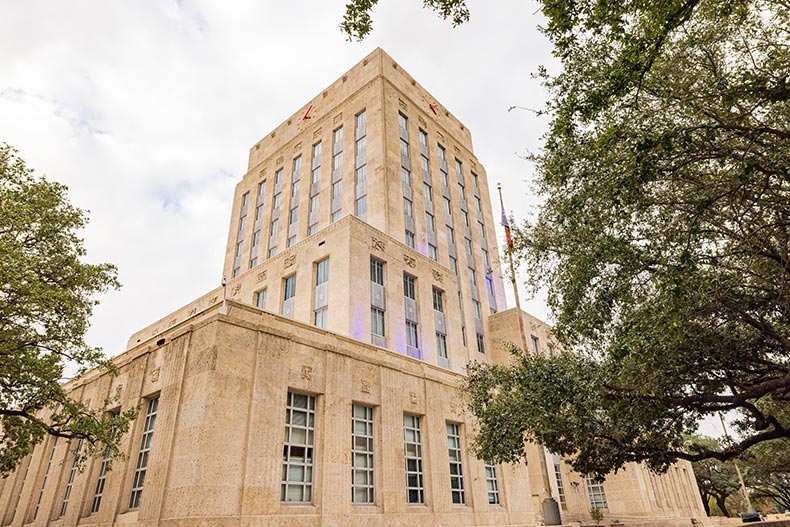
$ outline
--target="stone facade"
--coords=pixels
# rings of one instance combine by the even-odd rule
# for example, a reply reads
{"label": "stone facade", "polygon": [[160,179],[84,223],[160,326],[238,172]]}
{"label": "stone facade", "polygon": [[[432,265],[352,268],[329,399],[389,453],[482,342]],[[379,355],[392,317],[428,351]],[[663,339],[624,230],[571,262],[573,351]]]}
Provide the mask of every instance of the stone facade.
{"label": "stone facade", "polygon": [[[468,361],[507,362],[506,342],[519,342],[515,310],[506,309],[486,172],[474,156],[469,131],[383,51],[376,50],[250,149],[248,171],[235,190],[224,268],[226,283],[131,336],[125,352],[114,359],[120,372],[115,378],[96,370],[68,384],[72,396],[98,408],[109,398],[119,410],[141,405],[140,416],[122,442],[128,457],[107,471],[105,460],[93,459],[82,473],[73,467],[73,445],[49,437],[0,486],[0,525],[270,526],[533,525],[541,523],[540,502],[549,495],[561,502],[564,523],[588,521],[591,504],[630,525],[687,525],[704,514],[690,465],[681,463],[661,477],[633,464],[599,485],[571,472],[567,464],[535,445],[529,447],[528,465],[489,465],[471,455],[470,444],[474,423],[465,411],[459,390]],[[529,341],[541,353],[549,352],[550,327],[522,312]]]}

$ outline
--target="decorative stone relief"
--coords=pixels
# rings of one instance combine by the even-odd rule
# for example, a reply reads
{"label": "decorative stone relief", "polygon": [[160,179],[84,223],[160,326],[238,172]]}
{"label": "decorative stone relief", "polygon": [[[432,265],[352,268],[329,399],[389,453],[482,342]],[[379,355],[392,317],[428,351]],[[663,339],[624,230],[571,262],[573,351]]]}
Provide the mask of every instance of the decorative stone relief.
{"label": "decorative stone relief", "polygon": [[404,254],[404,261],[408,266],[412,268],[416,267],[416,259],[406,254]]}
{"label": "decorative stone relief", "polygon": [[168,326],[172,326],[176,324],[178,321],[178,319],[177,318],[173,318],[168,322]]}
{"label": "decorative stone relief", "polygon": [[188,311],[188,316],[192,316],[196,314],[197,310],[197,307],[193,306]]}
{"label": "decorative stone relief", "polygon": [[422,116],[418,116],[418,120],[421,125],[423,126],[427,126],[427,124],[423,117]]}
{"label": "decorative stone relief", "polygon": [[[282,155],[277,158],[276,163],[278,165],[283,163],[283,159],[284,159]],[[272,135],[273,137],[273,134]]]}
{"label": "decorative stone relief", "polygon": [[[399,101],[399,105],[403,110],[407,109],[407,105],[405,101],[404,100],[399,98],[398,103]],[[397,67],[397,65],[393,64],[394,67]]]}
{"label": "decorative stone relief", "polygon": [[210,299],[209,300],[209,305],[211,305],[215,304],[218,300],[218,296],[215,296]]}
{"label": "decorative stone relief", "polygon": [[418,398],[417,393],[413,392],[411,392],[409,393],[410,401],[412,404],[417,404],[418,402]]}
{"label": "decorative stone relief", "polygon": [[302,142],[299,142],[294,145],[293,150],[296,151],[300,150],[302,146]]}
{"label": "decorative stone relief", "polygon": [[370,385],[369,381],[363,379],[362,381],[361,379],[361,384],[360,388],[362,393],[370,393]]}
{"label": "decorative stone relief", "polygon": [[151,373],[151,382],[154,383],[158,382],[160,374],[160,367],[156,367],[158,368],[153,369]]}
{"label": "decorative stone relief", "polygon": [[309,381],[312,381],[313,370],[314,369],[310,366],[303,365],[301,368],[301,379]]}
{"label": "decorative stone relief", "polygon": [[120,399],[123,389],[123,384],[118,384],[115,389],[115,399]]}
{"label": "decorative stone relief", "polygon": [[264,270],[256,274],[256,282],[260,282],[266,279],[267,274],[265,270]]}
{"label": "decorative stone relief", "polygon": [[152,335],[155,335],[159,333],[159,328],[157,327],[152,330]]}
{"label": "decorative stone relief", "polygon": [[372,237],[371,240],[371,247],[372,249],[380,252],[384,252],[386,246],[385,241]]}
{"label": "decorative stone relief", "polygon": [[[342,112],[338,114],[333,118],[333,124],[335,124],[339,123],[342,119]],[[345,77],[343,79],[345,82]]]}
{"label": "decorative stone relief", "polygon": [[285,258],[284,263],[284,268],[288,268],[294,265],[296,259],[296,255],[295,254],[289,256]]}
{"label": "decorative stone relief", "polygon": [[322,130],[319,126],[313,133],[313,138],[316,138],[320,136],[322,131]]}
{"label": "decorative stone relief", "polygon": [[433,269],[432,272],[433,278],[438,282],[442,282],[443,280],[443,276],[441,272],[435,269]]}
{"label": "decorative stone relief", "polygon": [[241,290],[241,284],[237,284],[232,288],[231,295],[232,296],[234,296],[239,294]]}

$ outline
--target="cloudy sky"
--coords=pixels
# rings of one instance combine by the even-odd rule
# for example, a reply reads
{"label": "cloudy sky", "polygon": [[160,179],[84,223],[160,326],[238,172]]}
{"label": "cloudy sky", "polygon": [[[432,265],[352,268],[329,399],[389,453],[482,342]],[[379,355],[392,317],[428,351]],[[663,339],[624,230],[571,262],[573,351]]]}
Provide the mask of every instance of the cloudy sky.
{"label": "cloudy sky", "polygon": [[[124,288],[103,296],[87,340],[112,356],[122,352],[130,334],[220,284],[233,189],[246,170],[248,148],[376,47],[383,48],[472,130],[477,158],[486,166],[491,181],[503,183],[508,195],[506,206],[518,219],[529,215],[531,166],[517,155],[536,149],[547,122],[524,110],[507,111],[511,105],[538,109],[546,98],[540,83],[531,77],[539,64],[553,64],[549,46],[536,27],[542,21],[534,3],[521,1],[470,1],[471,21],[456,29],[421,7],[420,0],[386,0],[376,9],[373,34],[362,43],[347,42],[338,28],[344,9],[344,0],[239,1],[59,2],[5,2],[0,28],[0,138],[15,146],[31,168],[69,186],[71,202],[90,211],[91,223],[84,233],[90,261],[116,263]],[[547,316],[542,300],[533,299],[526,308],[541,317]]]}

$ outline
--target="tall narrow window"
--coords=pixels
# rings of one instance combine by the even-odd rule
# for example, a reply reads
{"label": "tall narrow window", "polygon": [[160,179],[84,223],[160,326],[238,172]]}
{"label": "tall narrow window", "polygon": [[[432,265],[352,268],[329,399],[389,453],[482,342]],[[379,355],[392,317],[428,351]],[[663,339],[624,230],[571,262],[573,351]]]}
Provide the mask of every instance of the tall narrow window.
{"label": "tall narrow window", "polygon": [[449,186],[448,179],[448,172],[446,161],[446,150],[441,144],[437,145],[438,149],[438,154],[440,162],[440,169],[442,184],[445,189]]}
{"label": "tall narrow window", "polygon": [[374,503],[374,459],[373,426],[373,407],[353,403],[352,409],[352,503]]}
{"label": "tall narrow window", "polygon": [[249,192],[247,192],[242,195],[238,232],[237,237],[237,248],[234,263],[232,275],[234,277],[239,275],[241,267],[241,256],[243,245],[245,227],[246,227],[247,212],[249,200]]}
{"label": "tall narrow window", "polygon": [[322,144],[320,141],[313,146],[312,151],[312,163],[311,180],[311,184],[317,184],[320,180],[320,168],[321,162]]}
{"label": "tall narrow window", "polygon": [[281,312],[284,316],[293,317],[293,306],[296,289],[296,274],[286,277],[283,281],[283,302]]}
{"label": "tall narrow window", "polygon": [[539,353],[539,340],[536,336],[532,335],[530,337],[531,339],[532,351],[534,355],[538,355]]}
{"label": "tall narrow window", "polygon": [[500,504],[500,500],[496,468],[493,464],[486,463],[485,468],[486,484],[488,496],[488,503],[492,505],[496,505]]}
{"label": "tall narrow window", "polygon": [[385,337],[385,313],[382,309],[375,307],[371,307],[371,334],[381,337]]}
{"label": "tall narrow window", "polygon": [[366,164],[366,112],[363,111],[356,115],[355,148],[355,193],[356,197],[355,206],[355,215],[361,219],[366,221],[367,209]]}
{"label": "tall narrow window", "polygon": [[370,280],[374,283],[383,286],[384,284],[384,262],[375,258],[370,258]]}
{"label": "tall narrow window", "polygon": [[481,334],[477,333],[476,335],[477,339],[477,344],[478,352],[484,354],[485,352],[485,343],[484,336]]}
{"label": "tall narrow window", "polygon": [[55,437],[52,444],[52,447],[46,468],[43,477],[42,481],[42,485],[39,493],[37,503],[31,518],[31,521],[35,520],[40,507],[46,485],[49,473],[52,463],[57,443],[57,437]]}
{"label": "tall narrow window", "polygon": [[603,485],[603,481],[594,479],[590,477],[585,477],[590,507],[592,509],[605,509],[608,507],[605,493]]}
{"label": "tall narrow window", "polygon": [[79,439],[73,453],[73,458],[68,477],[63,499],[61,505],[59,516],[60,517],[65,515],[70,498],[70,495],[77,470],[80,451],[83,443],[83,439]]}
{"label": "tall narrow window", "polygon": [[433,308],[440,313],[444,313],[444,302],[443,291],[434,287],[432,291]]}
{"label": "tall narrow window", "polygon": [[151,447],[152,439],[158,409],[159,395],[148,400],[142,436],[132,486],[129,504],[129,509],[137,509],[140,505],[143,488]]}
{"label": "tall narrow window", "polygon": [[425,504],[425,499],[422,449],[421,440],[421,420],[420,416],[404,414],[404,445],[406,472],[407,501],[411,504]]}
{"label": "tall narrow window", "polygon": [[555,454],[553,457],[553,462],[559,500],[562,509],[567,510],[566,498],[561,469],[560,457]]}
{"label": "tall narrow window", "polygon": [[342,176],[343,154],[343,128],[342,126],[333,131],[332,179],[332,192],[331,213],[330,222],[334,222],[341,218],[342,210]]}
{"label": "tall narrow window", "polygon": [[459,425],[454,423],[446,423],[447,440],[449,461],[449,465],[451,489],[452,504],[465,504],[465,493],[461,451]]}
{"label": "tall narrow window", "polygon": [[[419,348],[418,331],[418,326],[416,322],[406,320],[406,331],[407,341],[406,339],[407,346],[416,350]],[[413,355],[415,352],[410,351],[409,355]]]}
{"label": "tall narrow window", "polygon": [[265,309],[267,294],[267,287],[254,293],[254,302],[256,306],[260,309]]}
{"label": "tall narrow window", "polygon": [[281,501],[308,503],[312,502],[315,431],[315,396],[296,393],[289,391],[287,397],[285,436],[283,448],[283,462],[281,488]]}
{"label": "tall narrow window", "polygon": [[449,363],[447,351],[446,335],[437,331],[436,335],[437,345],[437,354],[439,361],[439,365],[445,367],[449,367]]}
{"label": "tall narrow window", "polygon": [[97,482],[92,500],[90,512],[92,515],[99,511],[104,490],[106,481],[106,478],[111,459],[112,450],[108,445],[105,449],[99,469]]}
{"label": "tall narrow window", "polygon": [[412,300],[416,300],[415,287],[415,277],[408,274],[404,273],[403,277],[404,291],[404,296]]}
{"label": "tall narrow window", "polygon": [[316,263],[315,271],[314,312],[314,325],[321,328],[327,328],[328,310],[328,289],[327,284],[329,277],[329,258],[325,258]]}

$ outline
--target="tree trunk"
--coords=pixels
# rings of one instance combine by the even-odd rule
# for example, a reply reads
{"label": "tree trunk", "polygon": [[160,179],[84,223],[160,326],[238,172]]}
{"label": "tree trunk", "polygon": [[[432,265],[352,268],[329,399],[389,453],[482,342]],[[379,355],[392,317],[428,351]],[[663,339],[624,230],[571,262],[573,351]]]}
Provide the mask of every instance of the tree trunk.
{"label": "tree trunk", "polygon": [[727,509],[725,504],[726,498],[726,496],[716,496],[715,498],[718,506],[721,511],[726,517],[730,517],[730,514]]}
{"label": "tree trunk", "polygon": [[706,516],[710,517],[710,507],[709,500],[710,496],[708,493],[704,492],[701,491],[701,496],[704,509]]}

